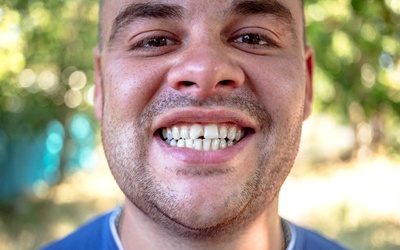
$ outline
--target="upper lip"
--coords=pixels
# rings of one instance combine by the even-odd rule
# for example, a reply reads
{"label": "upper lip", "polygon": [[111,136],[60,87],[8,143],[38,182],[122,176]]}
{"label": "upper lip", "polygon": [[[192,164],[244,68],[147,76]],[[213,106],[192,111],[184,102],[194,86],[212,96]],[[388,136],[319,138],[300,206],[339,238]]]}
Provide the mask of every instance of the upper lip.
{"label": "upper lip", "polygon": [[165,112],[159,117],[155,119],[152,127],[152,131],[154,132],[161,128],[167,127],[171,127],[177,124],[182,123],[194,123],[207,124],[216,123],[214,124],[231,123],[237,125],[244,128],[250,128],[257,131],[257,122],[252,118],[240,111],[227,108],[220,107],[200,108],[194,108],[182,108],[169,110]]}

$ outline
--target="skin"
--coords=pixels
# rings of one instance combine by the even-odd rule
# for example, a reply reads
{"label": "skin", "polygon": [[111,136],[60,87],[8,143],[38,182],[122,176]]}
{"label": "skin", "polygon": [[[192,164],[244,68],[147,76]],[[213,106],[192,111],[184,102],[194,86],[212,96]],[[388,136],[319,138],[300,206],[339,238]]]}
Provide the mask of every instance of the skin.
{"label": "skin", "polygon": [[[312,99],[312,50],[304,44],[303,35],[302,7],[299,2],[290,0],[262,1],[274,3],[267,8],[269,12],[279,4],[290,13],[290,17],[280,9],[272,13],[261,13],[240,9],[237,1],[228,0],[220,1],[135,1],[122,0],[118,1],[104,1],[101,16],[101,46],[95,49],[96,75],[95,109],[97,115],[102,121],[102,138],[106,155],[113,175],[127,198],[121,224],[120,235],[125,249],[283,249],[283,238],[278,210],[278,197],[280,188],[291,169],[298,150],[301,133],[302,122],[309,116]],[[206,152],[171,147],[162,141],[157,133],[158,129],[178,124],[233,124],[247,129],[248,133],[243,140],[231,148],[212,152]],[[168,4],[175,11],[170,15],[151,15],[137,12],[138,4],[124,12],[140,14],[140,18],[121,18],[119,14],[135,3]]]}

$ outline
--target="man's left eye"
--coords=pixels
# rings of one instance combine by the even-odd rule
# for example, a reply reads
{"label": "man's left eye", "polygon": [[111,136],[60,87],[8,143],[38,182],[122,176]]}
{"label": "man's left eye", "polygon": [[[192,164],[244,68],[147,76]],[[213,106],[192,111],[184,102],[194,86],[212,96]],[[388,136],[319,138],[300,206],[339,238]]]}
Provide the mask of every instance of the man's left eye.
{"label": "man's left eye", "polygon": [[268,38],[258,34],[245,34],[233,39],[233,42],[238,43],[243,43],[251,45],[266,46],[277,47],[277,45],[275,42]]}

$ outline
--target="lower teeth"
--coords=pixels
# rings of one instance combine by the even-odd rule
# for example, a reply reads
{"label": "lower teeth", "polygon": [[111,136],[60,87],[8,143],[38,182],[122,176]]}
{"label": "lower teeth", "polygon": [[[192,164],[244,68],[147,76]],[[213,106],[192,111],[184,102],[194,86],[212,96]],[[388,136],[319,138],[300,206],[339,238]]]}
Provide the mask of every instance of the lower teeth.
{"label": "lower teeth", "polygon": [[165,140],[170,146],[182,148],[188,148],[198,150],[209,151],[213,151],[227,148],[232,146],[236,144],[238,142],[226,139],[194,139],[196,140],[190,139],[181,139],[177,140],[171,139],[172,140],[166,139],[168,140]]}

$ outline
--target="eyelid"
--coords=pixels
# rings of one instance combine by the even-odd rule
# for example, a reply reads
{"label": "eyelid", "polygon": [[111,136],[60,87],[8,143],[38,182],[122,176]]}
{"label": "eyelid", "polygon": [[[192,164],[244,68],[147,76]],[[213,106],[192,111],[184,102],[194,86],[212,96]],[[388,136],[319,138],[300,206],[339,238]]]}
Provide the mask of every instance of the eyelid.
{"label": "eyelid", "polygon": [[[128,50],[135,53],[136,55],[141,56],[147,57],[163,55],[171,52],[175,50],[177,46],[181,44],[179,37],[172,33],[168,31],[162,30],[150,30],[137,34],[130,39],[129,46]],[[146,46],[146,44],[151,42],[154,39],[167,39],[167,44],[158,46]]]}
{"label": "eyelid", "polygon": [[[267,44],[258,44],[260,45],[254,44],[250,44],[248,45],[255,46],[266,46],[279,48],[280,46],[272,39],[268,36],[263,35],[258,33],[254,33],[248,32],[249,33],[244,33],[240,35],[235,36],[231,41],[235,42],[241,37],[245,37],[243,36],[249,35],[256,36],[266,43]],[[241,42],[236,42],[239,43]]]}
{"label": "eyelid", "polygon": [[[230,37],[227,41],[235,48],[244,52],[257,55],[269,55],[275,51],[283,48],[285,43],[281,40],[280,36],[276,34],[276,32],[265,27],[259,26],[258,25],[252,26],[248,26],[242,25],[244,26],[238,27],[230,33]],[[260,45],[243,42],[239,42],[236,40],[245,35],[256,35],[258,36],[266,42],[266,44],[260,44]]]}
{"label": "eyelid", "polygon": [[[153,36],[146,38],[143,39],[135,43],[131,46],[131,49],[146,48],[148,48],[147,47],[146,44],[150,42],[155,39],[164,39],[164,38],[168,40],[174,42],[172,43],[176,44],[179,42],[175,39],[173,39],[166,36],[160,35],[162,36]],[[155,48],[158,46],[156,46],[152,47]],[[151,46],[148,46],[149,49]],[[164,46],[159,46],[159,47],[163,47]],[[171,45],[170,43],[169,45]]]}

